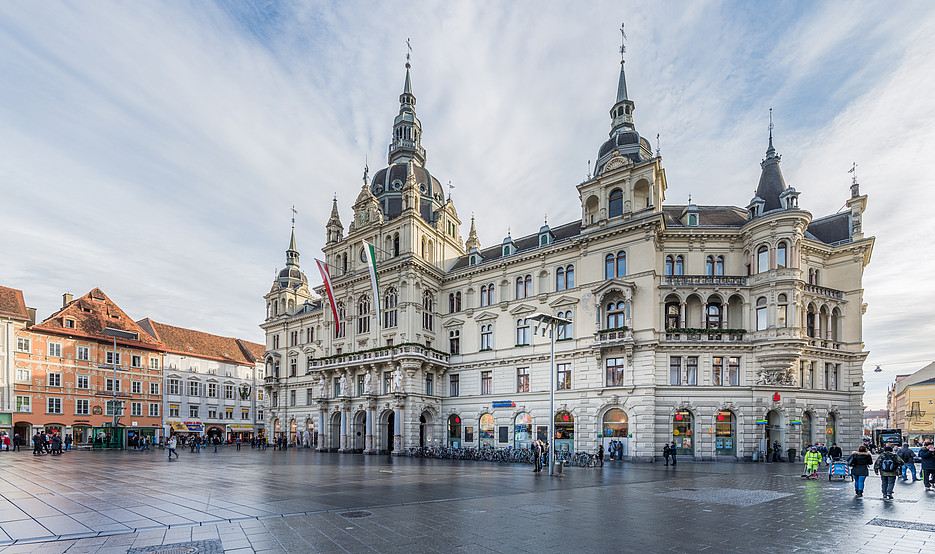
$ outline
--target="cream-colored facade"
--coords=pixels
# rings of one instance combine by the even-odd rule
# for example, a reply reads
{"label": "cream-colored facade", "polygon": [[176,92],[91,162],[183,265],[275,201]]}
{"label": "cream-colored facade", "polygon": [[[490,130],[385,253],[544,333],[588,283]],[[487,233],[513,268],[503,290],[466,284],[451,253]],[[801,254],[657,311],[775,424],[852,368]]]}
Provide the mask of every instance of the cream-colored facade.
{"label": "cream-colored facade", "polygon": [[[600,148],[594,175],[576,186],[582,219],[481,248],[473,219],[466,242],[454,204],[427,169],[408,66],[386,168],[365,177],[346,236],[335,201],[322,257],[329,267],[341,332],[337,331],[325,287],[309,290],[293,235],[285,266],[267,295],[266,346],[267,429],[275,433],[312,430],[322,450],[385,452],[426,445],[473,447],[522,447],[535,437],[548,438],[549,418],[556,418],[556,448],[593,451],[600,441],[620,440],[629,459],[652,460],[666,442],[675,442],[680,454],[702,459],[746,459],[777,441],[784,451],[818,441],[854,448],[861,442],[864,349],[862,344],[863,270],[869,261],[874,239],[863,235],[860,221],[868,199],[852,183],[846,211],[819,219],[798,206],[798,191],[784,184],[771,136],[755,198],[745,207],[665,204],[666,178],[661,157],[636,130],[621,62],[617,98],[611,109],[611,136]],[[558,330],[552,376],[549,340],[528,316],[543,311],[572,321]],[[363,248],[374,244],[380,298],[375,301]],[[549,388],[555,379],[555,414],[549,414]]]}
{"label": "cream-colored facade", "polygon": [[899,376],[891,388],[888,397],[888,404],[890,412],[890,420],[894,423],[894,428],[901,429],[905,440],[913,444],[935,439],[935,363],[933,363],[908,376]]}

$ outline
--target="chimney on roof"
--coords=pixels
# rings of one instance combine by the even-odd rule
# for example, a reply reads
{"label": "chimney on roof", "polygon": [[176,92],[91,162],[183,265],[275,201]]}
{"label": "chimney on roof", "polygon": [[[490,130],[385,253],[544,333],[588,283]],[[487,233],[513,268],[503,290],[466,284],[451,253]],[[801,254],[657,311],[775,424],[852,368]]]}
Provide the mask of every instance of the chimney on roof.
{"label": "chimney on roof", "polygon": [[63,302],[62,307],[66,307],[69,303],[71,303],[73,299],[73,295],[67,292],[63,294]]}
{"label": "chimney on roof", "polygon": [[29,320],[29,326],[31,326],[35,325],[36,319],[37,309],[33,307],[26,307],[27,311]]}

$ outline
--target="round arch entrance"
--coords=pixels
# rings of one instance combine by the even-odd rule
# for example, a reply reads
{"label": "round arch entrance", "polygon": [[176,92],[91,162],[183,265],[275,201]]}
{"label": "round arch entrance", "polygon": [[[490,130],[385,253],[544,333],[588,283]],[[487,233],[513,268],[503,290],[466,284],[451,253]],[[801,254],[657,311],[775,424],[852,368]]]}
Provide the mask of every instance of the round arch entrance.
{"label": "round arch entrance", "polygon": [[574,442],[575,422],[573,414],[567,411],[557,412],[554,418],[555,437],[554,438],[554,447],[556,451],[570,452],[574,452]]}
{"label": "round arch entrance", "polygon": [[673,417],[673,421],[672,440],[675,444],[677,455],[683,455],[694,456],[694,417],[691,411],[687,410],[680,410],[675,413]]}
{"label": "round arch entrance", "polygon": [[459,415],[455,414],[448,417],[448,446],[452,448],[461,448],[461,419]]}
{"label": "round arch entrance", "polygon": [[479,428],[480,448],[494,448],[494,435],[495,421],[493,415],[489,413],[481,415],[479,422]]}
{"label": "round arch entrance", "polygon": [[784,418],[782,413],[777,410],[770,410],[767,414],[766,418],[767,422],[765,432],[766,445],[768,456],[767,461],[781,461],[781,455],[785,438],[784,433]]}
{"label": "round arch entrance", "polygon": [[715,417],[715,452],[716,456],[725,456],[729,457],[736,456],[736,416],[729,410],[722,410],[717,413]]}
{"label": "round arch entrance", "polygon": [[218,426],[212,426],[207,429],[206,433],[208,437],[209,441],[213,442],[214,439],[223,440],[224,434],[224,429]]}
{"label": "round arch entrance", "polygon": [[432,413],[425,410],[420,416],[420,431],[419,435],[420,447],[433,446],[434,444],[434,436],[433,427],[434,419]]}
{"label": "round arch entrance", "polygon": [[625,411],[616,407],[607,411],[602,418],[602,428],[600,430],[605,451],[611,454],[613,459],[628,455],[628,417]]}
{"label": "round arch entrance", "polygon": [[350,432],[351,437],[349,440],[352,448],[356,451],[363,451],[365,447],[366,421],[366,411],[361,410],[355,415]]}
{"label": "round arch entrance", "polygon": [[533,438],[533,418],[527,411],[516,415],[514,419],[514,448],[530,448]]}
{"label": "round arch entrance", "polygon": [[341,412],[333,412],[329,422],[329,449],[333,451],[338,451],[340,448],[341,422]]}

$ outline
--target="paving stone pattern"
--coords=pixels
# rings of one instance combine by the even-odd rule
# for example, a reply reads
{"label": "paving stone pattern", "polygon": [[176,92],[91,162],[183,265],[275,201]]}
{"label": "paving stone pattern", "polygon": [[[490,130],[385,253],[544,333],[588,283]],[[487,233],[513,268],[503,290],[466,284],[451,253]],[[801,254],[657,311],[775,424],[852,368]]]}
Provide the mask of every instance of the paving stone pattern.
{"label": "paving stone pattern", "polygon": [[935,492],[925,493],[920,483],[897,482],[895,502],[881,499],[879,478],[868,479],[864,498],[855,498],[851,482],[801,479],[799,464],[680,463],[677,468],[641,463],[606,463],[604,468],[568,468],[562,477],[532,472],[530,466],[478,462],[329,454],[300,449],[278,452],[220,448],[220,452],[180,453],[180,459],[167,462],[164,452],[72,452],[60,457],[34,457],[29,453],[0,453],[0,552],[162,552],[282,552],[515,552],[590,551],[753,552],[768,544],[771,551],[935,552]]}

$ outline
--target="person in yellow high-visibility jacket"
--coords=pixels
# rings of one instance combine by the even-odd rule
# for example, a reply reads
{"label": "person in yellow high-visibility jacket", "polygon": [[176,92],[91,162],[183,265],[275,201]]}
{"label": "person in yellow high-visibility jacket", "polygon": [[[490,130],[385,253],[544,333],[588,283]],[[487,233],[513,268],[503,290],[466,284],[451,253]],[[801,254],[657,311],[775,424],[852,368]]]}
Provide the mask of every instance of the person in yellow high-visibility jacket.
{"label": "person in yellow high-visibility jacket", "polygon": [[822,458],[822,456],[814,446],[809,449],[804,458],[806,466],[806,476],[810,478],[817,478],[818,468]]}

